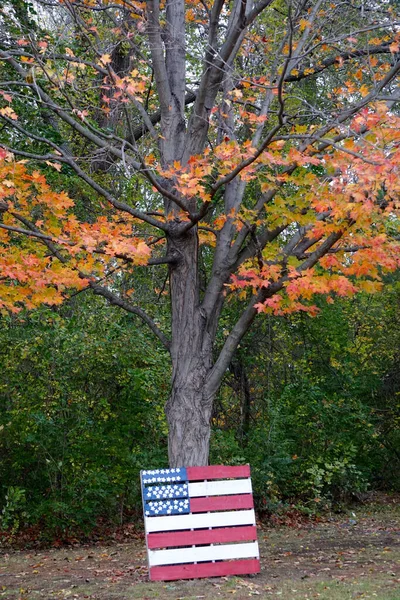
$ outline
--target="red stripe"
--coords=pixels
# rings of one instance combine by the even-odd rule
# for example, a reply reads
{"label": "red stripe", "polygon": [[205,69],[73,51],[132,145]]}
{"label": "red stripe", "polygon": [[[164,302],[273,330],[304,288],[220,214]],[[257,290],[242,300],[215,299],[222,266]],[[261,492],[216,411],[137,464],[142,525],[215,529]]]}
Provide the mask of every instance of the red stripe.
{"label": "red stripe", "polygon": [[189,481],[202,480],[222,479],[227,478],[235,478],[250,477],[250,465],[236,466],[228,466],[218,465],[216,466],[192,467],[187,467],[187,476]]}
{"label": "red stripe", "polygon": [[166,566],[158,566],[150,568],[150,580],[154,581],[159,580],[167,581],[167,580],[190,579],[194,578],[217,577],[231,575],[239,575],[256,573],[260,572],[260,563],[258,559],[251,559],[247,560],[239,560],[226,562],[224,561],[213,563],[212,562],[193,564]]}
{"label": "red stripe", "polygon": [[242,494],[240,495],[214,496],[207,497],[191,498],[190,501],[190,512],[195,513],[211,511],[215,511],[239,509],[250,509],[254,507],[252,494]]}
{"label": "red stripe", "polygon": [[257,538],[257,531],[255,526],[232,527],[186,531],[168,533],[152,533],[148,534],[147,539],[148,548],[150,549],[187,546],[205,544],[247,541],[255,541]]}

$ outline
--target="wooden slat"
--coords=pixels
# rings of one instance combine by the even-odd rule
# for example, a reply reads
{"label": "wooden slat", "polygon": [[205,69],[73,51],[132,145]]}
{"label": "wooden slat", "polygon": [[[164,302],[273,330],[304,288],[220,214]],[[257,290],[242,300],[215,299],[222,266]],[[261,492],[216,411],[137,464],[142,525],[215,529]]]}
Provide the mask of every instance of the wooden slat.
{"label": "wooden slat", "polygon": [[190,529],[199,529],[211,527],[237,526],[240,525],[255,525],[255,516],[254,509],[248,510],[219,512],[211,513],[170,516],[150,517],[145,517],[145,525],[146,533]]}
{"label": "wooden slat", "polygon": [[189,495],[191,498],[203,496],[211,496],[226,495],[239,494],[252,493],[252,488],[251,479],[248,478],[244,479],[229,480],[215,481],[209,481],[189,483],[188,485],[189,491]]}
{"label": "wooden slat", "polygon": [[242,495],[219,496],[200,498],[195,498],[190,501],[190,511],[193,513],[198,513],[212,511],[242,509],[249,509],[254,507],[253,498],[252,494],[240,494]]}
{"label": "wooden slat", "polygon": [[234,527],[196,530],[190,531],[153,533],[149,534],[147,538],[148,548],[150,549],[207,544],[247,541],[253,541],[257,540],[257,531],[255,526],[243,526],[241,527]]}
{"label": "wooden slat", "polygon": [[197,546],[173,549],[159,550],[149,550],[149,566],[171,565],[174,564],[199,562],[213,560],[226,560],[250,558],[259,558],[258,542],[254,542],[233,544],[209,546]]}
{"label": "wooden slat", "polygon": [[150,579],[153,581],[161,580],[168,581],[182,579],[186,579],[212,577],[219,577],[233,575],[240,575],[258,573],[260,572],[260,563],[258,559],[252,559],[248,560],[240,560],[228,562],[210,563],[211,562],[187,565],[161,566],[150,568]]}
{"label": "wooden slat", "polygon": [[250,465],[236,466],[231,466],[215,465],[217,466],[193,467],[187,467],[187,477],[189,481],[214,479],[235,478],[239,478],[250,477]]}

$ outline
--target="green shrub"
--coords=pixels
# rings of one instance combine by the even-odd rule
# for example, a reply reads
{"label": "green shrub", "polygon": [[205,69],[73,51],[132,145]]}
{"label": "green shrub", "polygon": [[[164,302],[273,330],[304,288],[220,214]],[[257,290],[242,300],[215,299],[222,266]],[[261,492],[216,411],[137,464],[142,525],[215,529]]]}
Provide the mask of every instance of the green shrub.
{"label": "green shrub", "polygon": [[44,535],[64,535],[71,531],[90,531],[100,519],[113,523],[120,523],[133,512],[140,510],[139,470],[150,465],[167,465],[166,430],[163,406],[168,390],[164,372],[168,369],[164,353],[158,352],[141,329],[137,329],[124,315],[107,310],[98,301],[88,307],[83,306],[72,315],[64,316],[54,311],[42,309],[33,314],[22,324],[13,323],[0,333],[0,360],[2,367],[0,378],[0,497],[1,527],[17,529],[25,523],[40,525]]}

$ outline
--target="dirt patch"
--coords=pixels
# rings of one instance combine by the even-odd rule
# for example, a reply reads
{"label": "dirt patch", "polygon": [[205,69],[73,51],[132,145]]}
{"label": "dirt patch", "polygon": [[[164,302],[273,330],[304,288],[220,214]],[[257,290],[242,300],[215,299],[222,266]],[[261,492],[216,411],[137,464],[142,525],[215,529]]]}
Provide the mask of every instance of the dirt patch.
{"label": "dirt patch", "polygon": [[97,545],[35,551],[3,551],[0,562],[0,598],[7,600],[49,600],[60,598],[103,600],[119,600],[164,598],[189,599],[233,598],[240,599],[256,596],[286,600],[297,598],[321,598],[325,600],[335,599],[370,598],[386,600],[400,600],[400,548],[399,505],[395,503],[382,507],[363,508],[351,515],[321,523],[304,525],[299,527],[259,528],[262,572],[256,577],[239,577],[162,583],[148,583],[144,542],[142,538],[126,543],[118,543],[111,546]]}

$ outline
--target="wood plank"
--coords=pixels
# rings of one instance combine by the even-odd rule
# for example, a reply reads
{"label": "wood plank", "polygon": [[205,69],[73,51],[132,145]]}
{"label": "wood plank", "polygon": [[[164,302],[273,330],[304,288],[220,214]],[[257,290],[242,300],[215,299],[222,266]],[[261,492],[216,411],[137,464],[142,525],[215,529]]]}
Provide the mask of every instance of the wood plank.
{"label": "wood plank", "polygon": [[228,495],[237,494],[252,493],[252,488],[251,479],[248,478],[244,479],[229,480],[215,481],[209,481],[189,483],[188,485],[190,498],[205,496],[209,496]]}
{"label": "wood plank", "polygon": [[179,546],[187,546],[205,544],[221,543],[257,540],[257,530],[255,526],[241,526],[235,527],[196,530],[190,531],[153,533],[149,534],[147,538],[148,548],[151,549],[172,547]]}
{"label": "wood plank", "polygon": [[202,529],[210,527],[239,526],[237,525],[255,525],[255,516],[254,509],[248,510],[231,511],[210,513],[153,517],[145,517],[145,528],[147,533],[166,531],[193,529]]}
{"label": "wood plank", "polygon": [[210,546],[198,546],[161,550],[149,550],[149,567],[156,566],[198,562],[214,560],[227,560],[249,558],[258,558],[259,554],[258,541],[253,542]]}
{"label": "wood plank", "polygon": [[234,478],[239,478],[250,477],[250,465],[234,466],[214,465],[216,466],[192,467],[186,467],[188,481],[215,479]]}
{"label": "wood plank", "polygon": [[206,563],[187,565],[161,566],[150,568],[150,580],[155,581],[159,580],[168,581],[182,579],[187,579],[211,577],[219,577],[233,575],[239,575],[260,573],[260,561],[257,559],[252,559],[248,560],[240,560],[228,562]]}
{"label": "wood plank", "polygon": [[198,513],[210,511],[242,509],[249,509],[254,507],[253,498],[252,494],[243,494],[239,495],[219,496],[201,498],[193,498],[190,502],[190,511],[193,513]]}

